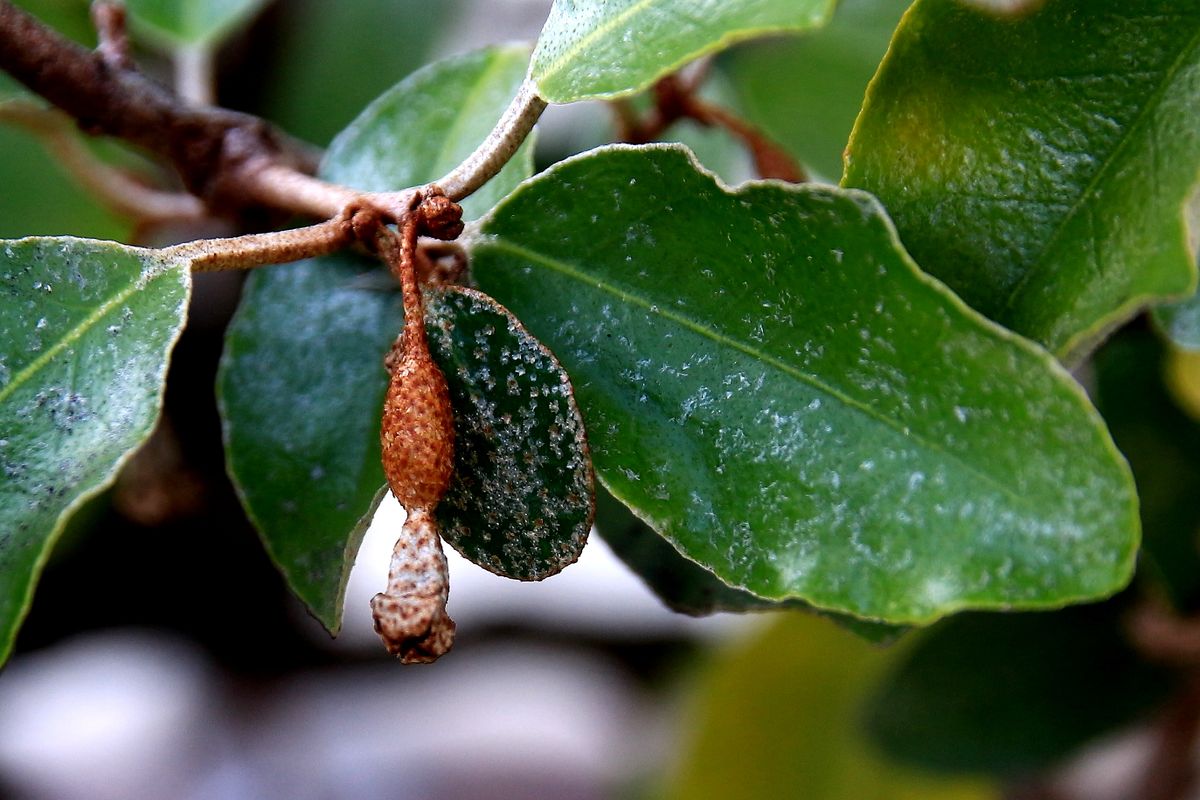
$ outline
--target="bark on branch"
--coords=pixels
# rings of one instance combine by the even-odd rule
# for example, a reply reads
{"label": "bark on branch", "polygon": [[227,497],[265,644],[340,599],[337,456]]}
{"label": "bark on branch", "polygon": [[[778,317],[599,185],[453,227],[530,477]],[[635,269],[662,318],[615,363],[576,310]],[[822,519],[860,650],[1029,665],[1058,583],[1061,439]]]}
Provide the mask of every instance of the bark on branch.
{"label": "bark on branch", "polygon": [[187,106],[165,88],[100,51],[90,51],[59,35],[7,0],[0,0],[0,68],[75,119],[84,132],[121,138],[163,158],[175,167],[189,191],[203,199],[209,206],[235,209],[258,203],[255,197],[247,196],[236,176],[250,160],[265,161],[310,173],[316,164],[307,149],[257,117],[214,107]]}

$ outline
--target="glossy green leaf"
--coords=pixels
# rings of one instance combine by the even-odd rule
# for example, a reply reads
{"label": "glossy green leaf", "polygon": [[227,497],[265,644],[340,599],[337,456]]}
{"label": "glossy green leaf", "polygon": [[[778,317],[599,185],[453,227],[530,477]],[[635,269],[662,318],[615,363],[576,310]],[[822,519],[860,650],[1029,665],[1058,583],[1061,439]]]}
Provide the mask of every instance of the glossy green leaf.
{"label": "glossy green leaf", "polygon": [[[322,172],[327,179],[367,191],[389,191],[420,185],[440,178],[466,158],[484,140],[518,90],[525,73],[529,52],[523,45],[487,49],[435,63],[416,72],[371,103],[330,145]],[[466,220],[482,214],[532,172],[532,143],[529,139],[498,175],[463,203]]]}
{"label": "glossy green leaf", "polygon": [[1016,775],[1049,767],[1102,735],[1134,721],[1166,697],[1172,687],[1168,670],[1145,662],[1127,640],[1120,603],[1111,603],[1040,614],[966,614],[944,621],[924,635],[877,691],[866,715],[871,736],[888,754],[935,770]]}
{"label": "glossy green leaf", "polygon": [[764,40],[737,49],[723,62],[739,91],[746,118],[763,130],[818,175],[835,182],[842,174],[843,152],[870,80],[885,53],[892,33],[911,0],[841,0],[828,24],[803,36]]}
{"label": "glossy green leaf", "polygon": [[[262,271],[252,275],[228,338],[219,385],[230,472],[268,550],[294,590],[326,627],[335,632],[340,625],[345,580],[385,482],[380,463],[378,426],[387,380],[381,361],[403,324],[396,284],[376,265],[341,255]],[[475,120],[453,112],[463,108],[494,123],[512,96],[496,89],[497,81],[510,80],[517,49],[508,48],[457,57],[419,70],[369,107],[328,152],[320,173],[325,178],[366,189],[400,188],[440,177],[434,158],[453,159],[456,152],[472,150]],[[530,169],[528,157],[519,157],[494,182],[519,181]]]}
{"label": "glossy green leaf", "polygon": [[376,275],[372,263],[342,255],[259,271],[248,281],[239,310],[229,330],[218,383],[229,471],[268,551],[294,591],[326,627],[335,632],[339,628],[345,584],[362,536],[383,493],[384,479],[380,463],[379,418],[387,381],[382,359],[401,327],[400,295],[364,285],[364,278]]}
{"label": "glossy green leaf", "polygon": [[8,241],[0,252],[0,447],[0,662],[6,657],[31,600],[35,582],[59,533],[73,511],[112,481],[127,455],[150,434],[159,412],[168,356],[184,322],[190,287],[188,264],[168,261],[148,251],[105,242],[61,238]]}
{"label": "glossy green leaf", "polygon": [[539,38],[530,65],[530,75],[540,96],[552,103],[567,103],[587,99],[610,98],[638,91],[691,60],[741,40],[773,32],[806,30],[823,24],[831,12],[835,0],[744,0],[735,3],[722,0],[556,0]]}
{"label": "glossy green leaf", "polygon": [[730,651],[720,653],[694,684],[681,756],[661,794],[667,800],[706,800],[723,797],[745,800],[780,800],[785,797],[818,800],[998,800],[1000,792],[986,781],[933,775],[885,759],[869,742],[860,723],[861,707],[880,675],[896,658],[897,651],[869,645],[804,615],[791,614]]}
{"label": "glossy green leaf", "polygon": [[[758,597],[746,591],[725,584],[710,571],[689,559],[604,490],[597,495],[597,531],[618,557],[673,611],[694,616],[704,616],[720,612],[737,613],[788,610],[814,611],[811,606],[799,600],[772,601]],[[818,612],[871,642],[891,642],[904,631],[899,627],[827,612]]]}
{"label": "glossy green leaf", "polygon": [[981,12],[954,0],[919,0],[903,21],[871,89],[849,145],[844,183],[876,193],[891,213],[906,247],[923,269],[939,277],[982,313],[1066,356],[1080,353],[1107,329],[1152,299],[1185,293],[1195,287],[1194,255],[1188,249],[1182,211],[1200,173],[1200,7],[1164,0],[1049,0],[1035,12],[1012,19]]}
{"label": "glossy green leaf", "polygon": [[447,379],[455,420],[455,480],[435,510],[443,538],[470,560],[502,576],[523,580],[539,580],[554,574],[576,560],[586,542],[594,517],[593,474],[584,429],[568,377],[552,354],[495,301],[475,290],[451,287],[427,295],[426,315],[432,355]]}
{"label": "glossy green leaf", "polygon": [[1200,423],[1183,410],[1168,391],[1165,380],[1167,353],[1161,342],[1149,330],[1124,331],[1098,351],[1094,360],[1095,398],[1116,442],[1131,465],[1137,486],[1144,536],[1139,577],[1155,579],[1178,609],[1187,613],[1200,608],[1200,486]]}
{"label": "glossy green leaf", "polygon": [[614,146],[566,161],[526,183],[491,214],[471,241],[474,280],[516,314],[559,357],[575,384],[599,476],[607,488],[683,552],[730,584],[769,599],[799,598],[823,608],[897,622],[923,622],[964,607],[1052,606],[1111,593],[1129,580],[1138,537],[1136,502],[1128,470],[1081,390],[1047,353],[980,318],[908,260],[880,206],[868,195],[829,187],[750,184],[732,193],[697,168],[682,148]]}
{"label": "glossy green leaf", "polygon": [[125,0],[131,23],[136,30],[159,42],[175,46],[210,46],[218,43],[262,8],[268,0]]}
{"label": "glossy green leaf", "polygon": [[984,11],[1000,16],[1014,16],[1026,13],[1037,8],[1045,0],[961,0],[964,4],[974,6]]}

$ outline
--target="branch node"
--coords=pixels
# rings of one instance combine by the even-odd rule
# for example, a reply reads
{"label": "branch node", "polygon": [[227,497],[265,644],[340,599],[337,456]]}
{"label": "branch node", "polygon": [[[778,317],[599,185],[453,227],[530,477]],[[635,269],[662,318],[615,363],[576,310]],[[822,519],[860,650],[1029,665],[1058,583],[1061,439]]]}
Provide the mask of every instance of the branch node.
{"label": "branch node", "polygon": [[106,65],[115,70],[130,70],[134,68],[127,35],[127,20],[125,6],[118,0],[94,0],[90,8],[91,18],[98,35],[97,54]]}
{"label": "branch node", "polygon": [[419,206],[419,235],[426,235],[439,240],[454,240],[461,234],[464,228],[461,206],[445,196],[437,186],[430,186]]}

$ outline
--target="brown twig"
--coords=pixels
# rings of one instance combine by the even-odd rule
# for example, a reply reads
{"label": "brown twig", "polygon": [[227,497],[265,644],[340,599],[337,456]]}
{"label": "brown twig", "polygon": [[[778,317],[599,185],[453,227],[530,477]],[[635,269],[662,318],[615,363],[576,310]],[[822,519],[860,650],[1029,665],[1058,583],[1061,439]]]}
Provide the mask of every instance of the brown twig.
{"label": "brown twig", "polygon": [[1197,782],[1196,744],[1200,736],[1200,618],[1180,616],[1160,601],[1147,600],[1135,607],[1125,620],[1126,631],[1131,641],[1146,660],[1181,669],[1188,677],[1182,688],[1165,706],[1155,730],[1155,743],[1143,772],[1139,788],[1134,795],[1141,800],[1178,800],[1190,796]]}
{"label": "brown twig", "polygon": [[1130,639],[1138,651],[1148,660],[1172,666],[1190,668],[1200,668],[1200,618],[1179,616],[1161,603],[1146,601],[1134,608],[1125,620],[1125,628]]}
{"label": "brown twig", "polygon": [[400,222],[400,235],[386,226],[393,218],[391,212],[384,213],[372,204],[356,204],[352,201],[332,219],[315,225],[276,232],[195,241],[158,250],[165,258],[190,260],[192,272],[202,272],[245,269],[326,255],[343,249],[356,242],[381,255],[401,284],[407,318],[423,319],[423,314],[411,304],[421,302],[416,269],[418,236],[422,235],[439,240],[455,239],[462,230],[462,209],[435,189],[408,193],[408,206],[397,211]]}
{"label": "brown twig", "polygon": [[90,8],[92,21],[97,31],[99,42],[96,52],[104,62],[114,69],[129,69],[133,68],[126,28],[126,14],[124,4],[110,0],[94,0]]}
{"label": "brown twig", "polygon": [[692,80],[685,82],[676,75],[670,75],[657,82],[654,87],[655,107],[647,118],[639,119],[627,102],[619,101],[613,105],[617,116],[618,136],[622,141],[638,144],[657,140],[669,126],[682,119],[689,119],[705,127],[721,127],[742,141],[753,158],[757,173],[764,178],[773,178],[795,183],[807,181],[808,177],[795,159],[761,131],[728,110],[698,98],[696,91],[705,74],[701,73]]}
{"label": "brown twig", "polygon": [[754,161],[756,170],[762,178],[772,178],[798,184],[808,180],[808,176],[795,160],[777,144],[756,128],[724,108],[693,98],[689,106],[689,116],[701,124],[723,127],[742,141],[749,151]]}
{"label": "brown twig", "polygon": [[213,208],[236,209],[257,203],[259,199],[242,192],[239,177],[247,161],[261,158],[305,173],[315,168],[315,160],[307,149],[256,117],[218,108],[189,106],[133,68],[113,65],[103,52],[88,51],[46,27],[7,0],[0,0],[0,68],[74,118],[85,132],[116,137],[143,148],[167,160],[178,171],[187,189]]}
{"label": "brown twig", "polygon": [[436,182],[436,186],[451,200],[461,200],[473,193],[499,172],[522,144],[547,106],[547,102],[538,96],[534,84],[527,80],[522,83],[516,96],[503,113],[500,119],[482,143],[465,160]]}
{"label": "brown twig", "polygon": [[[301,228],[228,238],[199,240],[158,250],[164,258],[189,260],[193,272],[207,272],[246,269],[273,264],[280,264],[329,254],[345,248],[358,238],[362,222],[355,223],[355,215],[347,212],[325,222]],[[377,220],[371,211],[359,212]]]}
{"label": "brown twig", "polygon": [[1003,800],[1073,800],[1073,798],[1051,782],[1042,780],[1020,782],[1006,787],[1002,796]]}
{"label": "brown twig", "polygon": [[[462,233],[461,208],[454,201],[470,194],[496,173],[520,146],[546,105],[527,81],[487,139],[464,161],[435,184],[384,192],[363,192],[313,177],[317,161],[312,150],[280,133],[259,118],[218,108],[188,104],[137,71],[129,62],[121,6],[102,0],[93,7],[102,46],[91,52],[58,35],[7,0],[0,0],[0,67],[61,110],[62,114],[14,112],[11,118],[37,131],[94,191],[125,212],[144,220],[201,216],[205,210],[224,217],[255,209],[305,215],[328,220],[316,225],[279,232],[199,241],[162,250],[167,258],[190,258],[194,271],[241,269],[330,253],[358,241],[373,250],[389,238],[387,224],[419,224],[417,235],[450,241]],[[120,138],[162,158],[175,168],[191,196],[145,188],[94,158],[70,135],[68,117],[87,133]],[[413,253],[407,261],[426,263]]]}
{"label": "brown twig", "polygon": [[125,172],[99,159],[83,144],[70,119],[60,112],[18,100],[0,103],[0,122],[16,125],[34,135],[67,171],[97,198],[117,213],[145,223],[202,218],[206,212],[204,204],[194,196],[179,192],[168,192],[148,187]]}

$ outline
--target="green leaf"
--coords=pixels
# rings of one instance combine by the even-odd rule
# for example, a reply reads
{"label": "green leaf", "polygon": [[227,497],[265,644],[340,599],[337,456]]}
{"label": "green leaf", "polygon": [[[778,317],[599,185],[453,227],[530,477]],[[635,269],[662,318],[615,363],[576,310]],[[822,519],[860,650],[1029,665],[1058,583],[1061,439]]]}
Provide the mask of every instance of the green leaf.
{"label": "green leaf", "polygon": [[861,706],[882,671],[896,660],[897,650],[874,647],[804,615],[781,615],[776,623],[734,649],[721,653],[698,678],[687,710],[688,732],[678,766],[661,795],[668,800],[707,800],[721,797],[755,800],[790,798],[817,800],[998,800],[1000,792],[983,781],[926,774],[900,764],[889,763],[868,740],[860,726]]}
{"label": "green leaf", "polygon": [[228,333],[218,383],[229,471],[249,515],[261,533],[268,551],[287,579],[290,586],[329,630],[338,631],[346,581],[363,534],[383,493],[384,479],[380,462],[379,421],[387,380],[382,359],[400,329],[402,315],[398,293],[364,287],[363,278],[375,274],[372,263],[344,255],[258,271],[247,283],[242,302]]}
{"label": "green leaf", "polygon": [[1044,769],[1102,735],[1130,723],[1166,697],[1172,686],[1168,670],[1145,663],[1127,639],[1118,602],[1045,614],[966,614],[944,621],[924,635],[877,691],[869,707],[868,727],[873,739],[887,754],[934,770],[1008,775]]}
{"label": "green leaf", "polygon": [[[239,312],[229,332],[219,385],[230,472],[267,548],[292,588],[330,631],[339,630],[345,583],[359,544],[385,484],[380,462],[378,425],[387,381],[381,361],[403,324],[396,284],[376,265],[340,255],[257,272],[249,279]],[[401,188],[440,177],[434,159],[473,149],[473,120],[453,113],[465,109],[494,123],[512,96],[495,90],[496,81],[509,80],[517,50],[509,47],[453,58],[419,70],[373,104],[330,149],[320,172],[323,178],[364,188]],[[493,183],[516,182],[531,170],[528,157],[515,158]],[[411,117],[414,108],[427,112]]]}
{"label": "green leaf", "polygon": [[426,319],[431,353],[447,379],[455,420],[455,480],[435,511],[443,537],[469,560],[498,574],[521,580],[541,580],[577,560],[590,532],[594,513],[592,469],[582,422],[567,375],[550,352],[531,336],[508,311],[484,294],[470,289],[450,287],[427,295]]}
{"label": "green leaf", "polygon": [[1037,8],[1044,0],[960,0],[965,4],[974,6],[984,11],[989,12],[998,16],[1007,15],[1016,16]]}
{"label": "green leaf", "polygon": [[217,44],[261,9],[268,0],[125,0],[131,23],[135,29],[153,40],[173,47],[212,46]]}
{"label": "green leaf", "polygon": [[735,42],[773,32],[807,30],[826,22],[835,0],[744,0],[735,3],[713,0],[556,0],[539,38],[530,65],[530,76],[541,98],[554,103],[567,103],[587,99],[611,98],[636,92],[695,58],[719,50]]}
{"label": "green leaf", "polygon": [[[673,611],[694,616],[704,616],[720,612],[740,613],[789,609],[815,611],[810,605],[798,600],[767,600],[724,583],[711,572],[683,555],[608,493],[602,490],[597,497],[597,531],[618,557]],[[895,640],[904,630],[898,627],[828,612],[817,612],[869,641],[880,643]]]}
{"label": "green leaf", "polygon": [[[518,90],[525,73],[529,52],[523,45],[488,49],[434,63],[416,72],[371,103],[330,145],[322,172],[326,179],[367,191],[390,191],[420,185],[440,178],[467,157],[484,140]],[[496,177],[463,203],[466,220],[483,214],[532,172],[532,143],[529,139]]]}
{"label": "green leaf", "polygon": [[842,155],[869,82],[886,51],[890,37],[910,0],[841,0],[829,24],[804,36],[767,40],[736,49],[723,62],[739,90],[746,117],[820,175],[835,181],[842,175]]}
{"label": "green leaf", "polygon": [[371,101],[394,84],[397,77],[409,74],[435,58],[435,51],[462,13],[466,0],[443,0],[433,3],[416,0],[293,0],[275,6],[281,13],[271,31],[271,46],[256,51],[254,64],[260,64],[264,80],[256,87],[263,115],[293,135],[325,146]]}
{"label": "green leaf", "polygon": [[61,238],[8,241],[0,252],[0,294],[4,312],[0,317],[0,651],[0,662],[9,654],[16,631],[31,602],[34,585],[56,539],[73,510],[111,483],[127,455],[150,434],[159,412],[168,356],[184,322],[190,287],[188,263],[168,261],[152,252],[111,243]]}
{"label": "green leaf", "polygon": [[526,183],[492,212],[470,242],[475,280],[555,352],[574,381],[599,477],[607,488],[683,552],[729,584],[768,599],[800,598],[823,608],[895,622],[924,622],[965,607],[1051,607],[1111,593],[1128,581],[1139,535],[1131,476],[1082,391],[1048,354],[978,316],[908,260],[880,206],[865,193],[763,182],[731,192],[697,169],[685,149],[614,146],[568,160]]}
{"label": "green leaf", "polygon": [[1167,0],[1050,0],[1025,17],[1005,18],[975,10],[953,0],[919,0],[906,16],[871,87],[849,146],[844,184],[873,191],[889,210],[908,250],[924,269],[940,278],[982,313],[1066,356],[1078,355],[1110,327],[1150,300],[1185,293],[1195,287],[1194,254],[1188,250],[1182,209],[1197,183],[1200,158],[1200,8]]}

